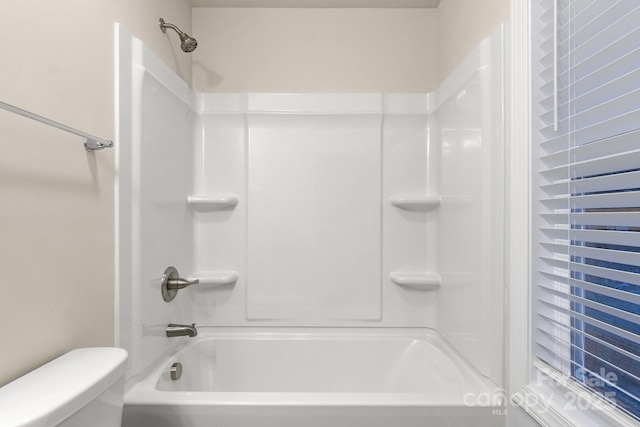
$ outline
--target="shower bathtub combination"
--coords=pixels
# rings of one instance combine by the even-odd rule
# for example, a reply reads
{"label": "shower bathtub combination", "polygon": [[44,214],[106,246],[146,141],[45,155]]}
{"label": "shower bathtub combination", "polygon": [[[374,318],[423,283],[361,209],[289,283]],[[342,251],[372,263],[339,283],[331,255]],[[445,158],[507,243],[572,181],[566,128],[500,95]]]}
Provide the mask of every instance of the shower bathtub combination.
{"label": "shower bathtub combination", "polygon": [[[499,255],[502,250],[502,194],[502,115],[501,94],[503,29],[482,42],[436,93],[422,94],[236,94],[196,93],[136,38],[117,25],[118,71],[118,279],[119,345],[129,351],[123,427],[264,427],[503,426],[506,401],[502,387],[502,268]],[[169,301],[161,291],[164,272],[181,270],[188,285]],[[177,323],[198,332],[194,337],[167,335],[167,325]]]}
{"label": "shower bathtub combination", "polygon": [[[435,425],[440,426],[483,426],[500,425],[503,393],[481,376],[433,331],[398,329],[384,331],[358,330],[342,330],[338,333],[324,330],[255,332],[237,331],[218,331],[213,327],[211,331],[200,333],[196,339],[187,342],[162,361],[127,393],[123,427],[173,427],[178,426],[203,427],[250,426],[273,427],[299,426],[370,427]],[[175,381],[171,376],[171,368],[176,362],[182,365],[182,376]]]}

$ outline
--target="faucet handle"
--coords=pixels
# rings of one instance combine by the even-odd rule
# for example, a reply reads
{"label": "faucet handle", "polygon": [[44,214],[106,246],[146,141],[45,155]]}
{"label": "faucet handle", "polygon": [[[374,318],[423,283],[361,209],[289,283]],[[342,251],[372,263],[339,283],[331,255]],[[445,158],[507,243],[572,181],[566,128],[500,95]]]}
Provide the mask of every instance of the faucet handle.
{"label": "faucet handle", "polygon": [[199,283],[199,279],[189,280],[181,278],[171,278],[167,280],[167,288],[170,290],[179,290],[189,286],[194,285]]}
{"label": "faucet handle", "polygon": [[169,302],[173,300],[177,294],[178,290],[182,289],[189,286],[194,285],[199,283],[199,279],[189,280],[181,278],[176,268],[172,266],[165,269],[162,279],[161,291],[164,302]]}

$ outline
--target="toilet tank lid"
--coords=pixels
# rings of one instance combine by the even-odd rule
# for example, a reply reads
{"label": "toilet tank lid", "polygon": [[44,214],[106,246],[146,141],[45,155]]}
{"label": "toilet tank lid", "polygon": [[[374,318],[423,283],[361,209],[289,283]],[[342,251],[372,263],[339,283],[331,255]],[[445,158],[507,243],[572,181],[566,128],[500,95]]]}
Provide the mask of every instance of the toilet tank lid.
{"label": "toilet tank lid", "polygon": [[0,427],[48,427],[58,424],[79,410],[103,392],[124,375],[126,368],[127,353],[124,349],[108,347],[109,348],[84,348],[71,351],[0,388]]}

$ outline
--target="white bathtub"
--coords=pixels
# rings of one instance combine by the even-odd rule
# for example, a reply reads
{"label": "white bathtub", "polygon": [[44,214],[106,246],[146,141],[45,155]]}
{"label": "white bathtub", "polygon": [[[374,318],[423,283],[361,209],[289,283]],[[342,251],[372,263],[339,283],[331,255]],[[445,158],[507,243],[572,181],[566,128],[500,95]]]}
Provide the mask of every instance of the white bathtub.
{"label": "white bathtub", "polygon": [[[422,426],[497,426],[503,424],[502,393],[473,369],[433,331],[422,329],[320,329],[279,330],[275,332],[248,332],[201,327],[199,336],[188,340],[146,376],[129,388],[125,396],[123,427],[248,427],[329,426],[333,427]],[[183,375],[178,381],[171,380],[169,370],[175,361],[183,364]]]}

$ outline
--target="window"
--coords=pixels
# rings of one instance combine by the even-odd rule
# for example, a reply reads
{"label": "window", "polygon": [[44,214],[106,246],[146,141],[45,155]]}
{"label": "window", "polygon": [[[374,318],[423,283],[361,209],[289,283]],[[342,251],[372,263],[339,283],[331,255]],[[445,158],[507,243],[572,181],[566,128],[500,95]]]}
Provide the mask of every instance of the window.
{"label": "window", "polygon": [[640,420],[640,1],[540,0],[532,6],[532,111],[533,141],[532,154],[533,180],[532,203],[533,215],[532,264],[534,351],[537,360],[580,385],[586,390],[601,396],[618,409]]}

